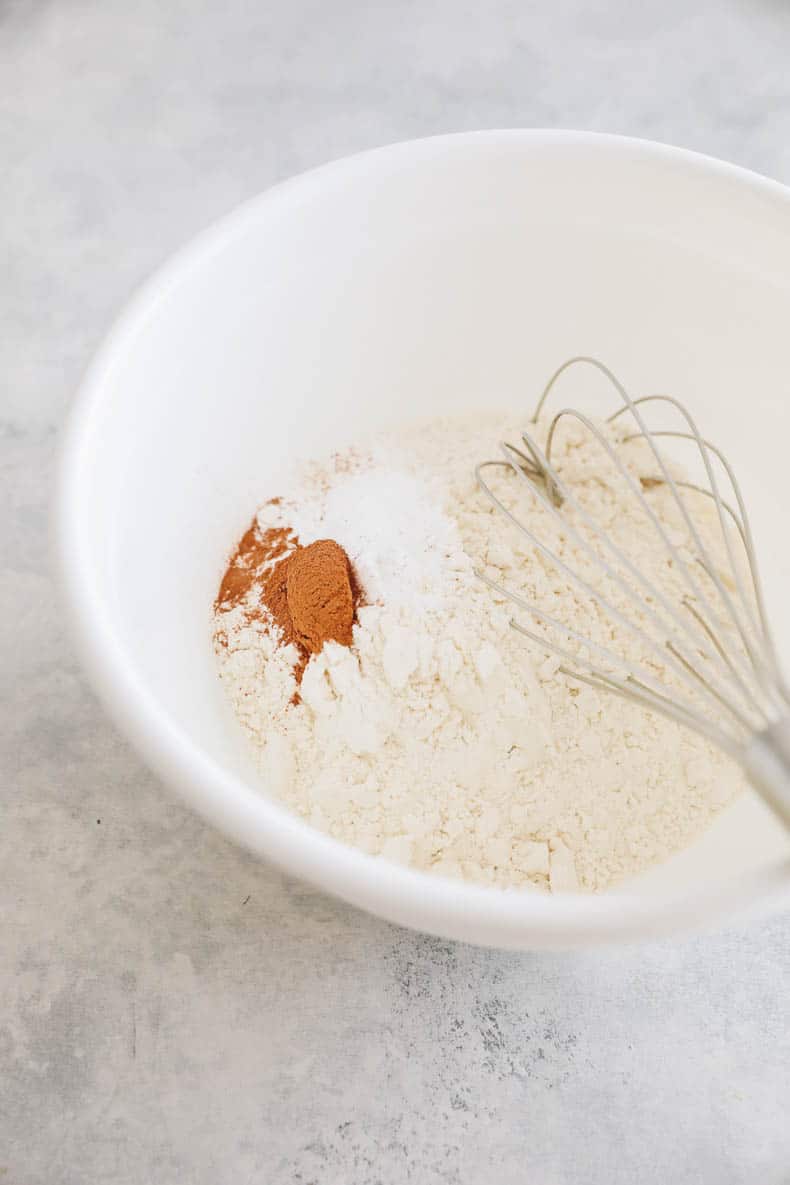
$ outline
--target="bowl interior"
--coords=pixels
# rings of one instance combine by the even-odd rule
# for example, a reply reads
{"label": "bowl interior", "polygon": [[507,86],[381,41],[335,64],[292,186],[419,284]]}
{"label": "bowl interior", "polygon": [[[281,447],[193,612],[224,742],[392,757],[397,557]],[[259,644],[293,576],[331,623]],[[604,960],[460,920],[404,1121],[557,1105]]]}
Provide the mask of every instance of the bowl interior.
{"label": "bowl interior", "polygon": [[[260,503],[298,459],[353,439],[360,430],[408,418],[501,405],[526,413],[552,368],[571,354],[590,353],[606,361],[634,391],[669,391],[684,399],[708,435],[726,450],[745,486],[780,650],[790,652],[790,562],[781,510],[790,504],[785,343],[790,314],[790,199],[780,187],[690,155],[609,138],[535,133],[494,133],[420,142],[364,155],[299,178],[258,199],[200,238],[149,285],[117,327],[85,387],[67,454],[66,561],[86,613],[114,650],[103,655],[103,679],[113,681],[112,664],[133,671],[140,689],[194,750],[242,778],[252,796],[263,796],[218,684],[210,644],[210,608],[228,552]],[[650,902],[684,886],[691,895],[773,859],[787,844],[768,813],[750,796],[733,808],[695,848],[625,887]],[[593,382],[580,374],[566,379],[569,399]],[[247,836],[252,845],[268,851],[264,834]],[[220,786],[210,813],[221,822]],[[481,457],[495,442],[481,440]]]}

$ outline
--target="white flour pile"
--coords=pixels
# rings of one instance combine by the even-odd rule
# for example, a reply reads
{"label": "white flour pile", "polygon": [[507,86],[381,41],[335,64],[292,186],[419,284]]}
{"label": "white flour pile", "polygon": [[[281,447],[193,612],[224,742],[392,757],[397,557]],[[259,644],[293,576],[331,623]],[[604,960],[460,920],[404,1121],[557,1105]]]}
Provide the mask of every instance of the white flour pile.
{"label": "white flour pile", "polygon": [[[486,415],[425,423],[308,470],[259,515],[260,529],[291,527],[303,544],[330,537],[344,548],[353,564],[366,601],[358,610],[351,648],[330,642],[306,664],[299,703],[293,704],[295,653],[260,615],[260,599],[253,588],[244,604],[215,613],[219,671],[238,718],[256,749],[265,785],[311,824],[370,853],[419,868],[504,887],[598,890],[661,860],[690,843],[740,788],[738,772],[714,747],[669,721],[559,674],[558,664],[509,628],[513,608],[475,577],[476,565],[587,634],[591,611],[524,538],[505,523],[475,486],[474,465],[502,439],[519,439],[513,423]],[[607,481],[597,447],[568,431],[557,439],[555,458],[578,498],[630,542],[644,568],[664,564],[634,513],[633,499]],[[581,560],[549,524],[540,528],[574,567]],[[677,531],[665,490],[648,491],[657,512]],[[592,626],[602,639],[611,631],[601,619]],[[641,532],[644,555],[632,545]]]}

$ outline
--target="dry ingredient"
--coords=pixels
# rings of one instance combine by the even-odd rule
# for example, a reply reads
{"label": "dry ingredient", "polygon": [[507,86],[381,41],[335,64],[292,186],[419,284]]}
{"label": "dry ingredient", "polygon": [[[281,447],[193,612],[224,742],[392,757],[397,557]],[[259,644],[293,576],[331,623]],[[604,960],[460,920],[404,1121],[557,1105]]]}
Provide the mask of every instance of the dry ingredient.
{"label": "dry ingredient", "polygon": [[311,654],[319,653],[326,642],[332,641],[344,646],[350,646],[352,642],[352,630],[355,614],[355,603],[350,565],[346,553],[334,540],[323,539],[295,551],[280,564],[284,571],[286,586],[286,601],[298,643]]}
{"label": "dry ingredient", "polygon": [[[280,646],[293,658],[293,677],[296,684],[300,683],[310,655],[319,653],[326,642],[331,641],[344,646],[351,646],[352,630],[361,596],[359,584],[344,550],[334,540],[320,539],[303,548],[291,527],[260,528],[256,519],[244,534],[225,572],[215,604],[215,613],[223,615],[240,606],[245,624],[256,623],[265,630],[270,630]],[[214,636],[221,650],[228,649],[228,633],[221,627]],[[290,701],[297,705],[301,698],[295,688]],[[279,505],[280,499],[273,499],[269,505]]]}
{"label": "dry ingredient", "polygon": [[[735,767],[708,743],[672,722],[561,675],[558,662],[527,645],[510,627],[510,607],[476,578],[474,565],[589,633],[589,608],[525,538],[507,528],[477,489],[472,471],[491,441],[513,437],[513,424],[499,417],[477,416],[421,424],[308,468],[284,495],[265,504],[234,555],[216,601],[215,636],[220,673],[238,718],[256,749],[265,786],[315,826],[366,851],[416,867],[505,887],[599,890],[669,856],[692,841],[741,786]],[[580,504],[634,547],[641,567],[656,579],[673,581],[625,492],[602,466],[600,450],[570,429],[555,441],[555,459]],[[655,512],[681,539],[682,531],[663,486],[647,490]],[[552,546],[576,568],[585,563],[568,538],[551,536]],[[592,634],[612,633],[608,621],[592,621]],[[557,532],[548,521],[536,529]],[[638,477],[639,448],[632,453]]]}

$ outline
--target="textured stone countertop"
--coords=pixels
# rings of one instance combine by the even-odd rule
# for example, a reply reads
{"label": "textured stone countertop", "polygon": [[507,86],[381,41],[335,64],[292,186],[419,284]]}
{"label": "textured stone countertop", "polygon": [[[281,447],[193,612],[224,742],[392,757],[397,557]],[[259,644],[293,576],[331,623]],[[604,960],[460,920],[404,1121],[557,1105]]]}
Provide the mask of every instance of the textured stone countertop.
{"label": "textured stone countertop", "polygon": [[691,146],[790,181],[790,9],[782,0],[424,0],[136,0],[6,0],[0,6],[0,427],[2,616],[0,750],[0,1183],[11,1185],[401,1185],[635,1185],[779,1185],[790,1180],[788,989],[790,917],[775,917],[691,940],[586,954],[499,954],[403,932],[319,895],[256,862],[208,829],[158,785],[104,718],[73,659],[47,561],[47,510],[58,430],[82,370],[109,322],[138,282],[178,245],[238,201],[298,170],[365,147],[424,134],[489,126],[556,125],[630,133]]}

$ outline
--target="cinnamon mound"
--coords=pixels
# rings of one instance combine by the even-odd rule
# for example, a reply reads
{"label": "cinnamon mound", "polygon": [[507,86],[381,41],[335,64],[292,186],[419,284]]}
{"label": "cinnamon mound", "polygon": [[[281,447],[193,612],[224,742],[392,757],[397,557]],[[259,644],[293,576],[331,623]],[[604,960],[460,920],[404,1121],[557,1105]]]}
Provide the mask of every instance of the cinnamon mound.
{"label": "cinnamon mound", "polygon": [[335,540],[326,539],[317,541],[292,553],[281,565],[285,569],[286,600],[296,639],[307,652],[314,654],[319,652],[327,641],[333,641],[345,646],[351,646],[355,607],[355,601],[349,560],[343,548]]}
{"label": "cinnamon mound", "polygon": [[[332,539],[319,540],[305,547],[301,547],[295,533],[289,527],[276,527],[261,531],[254,519],[230,560],[215,601],[215,610],[227,611],[242,606],[247,621],[273,621],[279,631],[281,644],[294,646],[297,653],[294,676],[298,687],[311,654],[319,653],[328,640],[350,647],[357,606],[362,602],[362,592],[345,550]],[[218,645],[226,646],[228,641],[222,629],[215,634]],[[292,702],[299,703],[298,689]]]}

